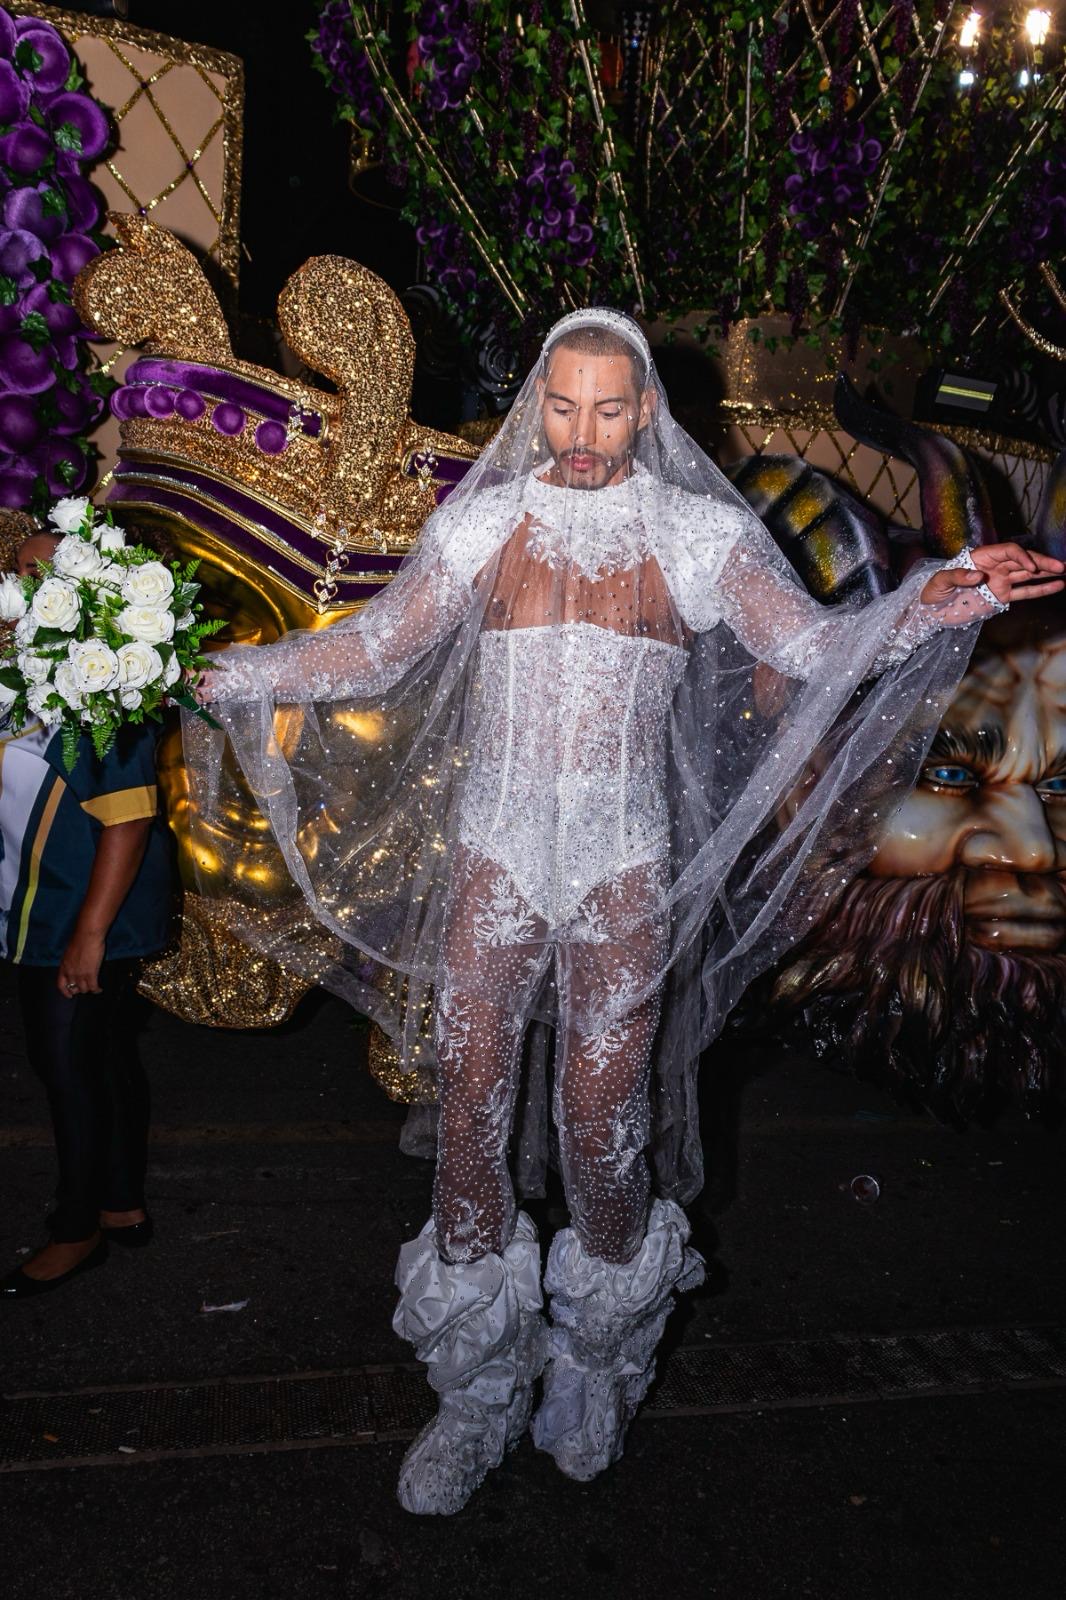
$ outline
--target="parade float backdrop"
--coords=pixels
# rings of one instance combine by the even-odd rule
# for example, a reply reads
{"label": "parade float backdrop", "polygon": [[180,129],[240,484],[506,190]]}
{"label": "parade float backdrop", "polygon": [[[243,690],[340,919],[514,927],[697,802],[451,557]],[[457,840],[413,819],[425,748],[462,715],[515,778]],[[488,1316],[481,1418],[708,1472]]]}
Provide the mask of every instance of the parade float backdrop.
{"label": "parade float backdrop", "polygon": [[[309,8],[310,56],[352,137],[353,179],[383,182],[416,231],[422,281],[403,296],[418,313],[421,348],[458,350],[454,382],[482,413],[458,437],[419,427],[409,416],[415,346],[403,305],[374,274],[337,256],[311,260],[283,289],[277,321],[298,378],[236,357],[227,323],[236,276],[240,63],[215,51],[43,6],[13,6],[0,40],[0,76],[17,121],[5,127],[3,261],[10,263],[2,368],[49,379],[0,398],[24,436],[0,435],[5,506],[20,512],[81,483],[203,564],[205,591],[234,638],[267,640],[294,626],[327,626],[387,582],[430,507],[447,493],[508,401],[529,340],[571,304],[608,299],[642,315],[685,423],[716,452],[821,600],[883,592],[919,553],[953,554],[965,541],[1014,536],[1062,554],[1066,521],[1063,415],[1066,298],[1056,271],[1066,233],[1062,50],[1055,15],[1039,8],[937,4],[643,5],[447,3],[333,4]],[[1061,682],[1066,610],[1052,602],[1034,618],[989,623],[915,793],[891,823],[866,874],[767,985],[765,1013],[834,1059],[960,1120],[1009,1100],[1043,1111],[1061,1098],[1066,939],[1066,739]],[[309,982],[245,951],[238,938],[244,888],[288,924],[302,915],[254,805],[234,774],[228,823],[246,842],[246,885],[211,880],[212,843],[190,813],[176,738],[164,745],[164,783],[187,886],[182,943],[145,974],[146,993],[185,1015],[220,1026],[268,1025],[287,1016]],[[216,107],[200,132],[179,133],[178,71],[212,84]],[[397,1099],[425,1099],[432,1086],[420,1072],[402,1078],[377,1039],[373,1067]],[[106,97],[94,49],[132,78]],[[90,429],[107,391],[114,443]],[[166,214],[183,190],[200,214]],[[157,175],[132,181],[135,158]]]}
{"label": "parade float backdrop", "polygon": [[[820,360],[872,361],[905,406],[916,372],[931,359],[1013,365],[1019,330],[1050,298],[1041,269],[1061,256],[1066,243],[1063,38],[1050,9],[1024,4],[963,5],[944,0],[829,0],[603,3],[591,0],[407,0],[402,4],[328,0],[308,38],[340,117],[351,125],[356,166],[380,163],[420,241],[424,270],[475,352],[484,384],[505,399],[526,364],[509,359],[562,309],[589,302],[612,303],[650,318],[687,319],[703,343],[722,346],[728,372],[750,342],[803,343]],[[1024,415],[1034,396],[1000,395]]]}

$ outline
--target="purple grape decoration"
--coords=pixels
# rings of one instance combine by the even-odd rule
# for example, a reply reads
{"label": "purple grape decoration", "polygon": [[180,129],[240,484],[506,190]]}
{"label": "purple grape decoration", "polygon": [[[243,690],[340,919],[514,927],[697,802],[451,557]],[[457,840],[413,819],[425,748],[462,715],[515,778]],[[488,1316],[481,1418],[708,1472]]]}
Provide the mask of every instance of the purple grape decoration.
{"label": "purple grape decoration", "polygon": [[85,333],[71,302],[71,287],[80,270],[98,253],[101,201],[84,171],[101,157],[111,140],[111,126],[104,110],[78,86],[82,81],[65,40],[51,24],[37,17],[14,18],[0,7],[0,207],[0,505],[41,509],[57,494],[70,493],[84,485],[92,467],[85,434],[103,411],[106,379],[98,395],[86,372]]}

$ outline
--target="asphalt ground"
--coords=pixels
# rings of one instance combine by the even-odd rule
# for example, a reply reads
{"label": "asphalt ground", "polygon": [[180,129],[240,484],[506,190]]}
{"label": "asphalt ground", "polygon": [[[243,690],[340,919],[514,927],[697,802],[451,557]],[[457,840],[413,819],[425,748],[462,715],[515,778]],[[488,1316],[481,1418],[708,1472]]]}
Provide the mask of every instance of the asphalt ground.
{"label": "asphalt ground", "polygon": [[[704,1128],[709,1184],[692,1210],[696,1240],[711,1262],[708,1282],[672,1321],[666,1364],[739,1351],[750,1370],[795,1371],[775,1399],[666,1411],[651,1406],[633,1427],[623,1462],[594,1485],[572,1485],[525,1442],[456,1519],[408,1518],[393,1499],[404,1439],[289,1427],[247,1449],[206,1428],[151,1450],[132,1428],[130,1445],[95,1454],[76,1438],[44,1435],[0,1471],[0,1581],[9,1600],[243,1600],[247,1597],[514,1595],[815,1596],[823,1600],[1000,1596],[1062,1600],[1066,1563],[1065,1380],[1009,1368],[957,1394],[919,1379],[883,1392],[819,1398],[805,1351],[872,1338],[904,1351],[952,1328],[964,1339],[1066,1327],[1062,1135],[1014,1120],[960,1134],[898,1108],[881,1093],[782,1051],[735,1041],[711,1053]],[[155,1094],[149,1185],[158,1241],[146,1252],[122,1253],[57,1295],[1,1309],[2,1421],[38,1394],[43,1415],[110,1414],[127,1391],[196,1393],[212,1380],[249,1380],[241,1393],[267,1393],[263,1380],[382,1367],[402,1376],[411,1353],[390,1331],[396,1252],[428,1216],[431,1169],[397,1150],[404,1110],[389,1103],[365,1073],[366,1026],[336,1001],[314,995],[288,1027],[269,1033],[216,1033],[149,1011],[142,1043]],[[54,1174],[43,1095],[26,1066],[9,972],[0,978],[0,1261],[40,1242]],[[555,1193],[532,1208],[545,1237],[566,1219]],[[864,1205],[851,1192],[855,1176],[876,1176],[881,1196]]]}

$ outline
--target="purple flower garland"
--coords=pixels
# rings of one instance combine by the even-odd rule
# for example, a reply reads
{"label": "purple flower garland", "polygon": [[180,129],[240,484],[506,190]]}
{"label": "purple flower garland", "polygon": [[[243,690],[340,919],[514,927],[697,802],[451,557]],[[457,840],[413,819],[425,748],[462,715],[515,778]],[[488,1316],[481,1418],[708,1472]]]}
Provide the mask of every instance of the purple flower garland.
{"label": "purple flower garland", "polygon": [[1024,194],[1018,219],[1008,235],[1010,258],[1022,265],[1046,262],[1058,263],[1066,252],[1066,141],[1053,148],[1041,163],[1032,185]]}
{"label": "purple flower garland", "polygon": [[439,219],[421,224],[416,230],[416,238],[423,251],[424,268],[428,279],[459,307],[470,307],[477,299],[478,275],[469,262],[464,235],[458,225],[448,220]]}
{"label": "purple flower garland", "polygon": [[528,169],[516,189],[514,203],[517,223],[528,239],[537,245],[553,247],[553,252],[572,267],[585,266],[594,256],[594,235],[587,206],[578,199],[573,180],[574,163],[563,157],[557,148],[547,146],[533,152]]}
{"label": "purple flower garland", "polygon": [[439,112],[457,109],[464,100],[472,78],[482,64],[471,19],[471,0],[428,0],[419,14],[417,46],[419,56],[429,78],[425,93],[426,102],[430,110]]}
{"label": "purple flower garland", "polygon": [[14,18],[0,8],[0,495],[0,507],[43,509],[56,495],[78,491],[89,477],[91,448],[84,434],[101,413],[107,382],[85,372],[84,330],[72,305],[71,286],[80,269],[100,251],[94,233],[100,220],[101,202],[82,170],[96,162],[111,138],[107,115],[79,86],[83,81],[60,34],[50,24],[34,17]]}
{"label": "purple flower garland", "polygon": [[796,220],[795,226],[802,237],[811,240],[821,238],[837,225],[863,213],[868,205],[870,179],[881,160],[882,146],[878,140],[866,137],[863,122],[857,122],[834,129],[831,125],[820,129],[794,133],[788,147],[797,159],[798,171],[787,178],[785,184],[789,212]]}
{"label": "purple flower garland", "polygon": [[349,102],[354,108],[356,121],[365,128],[376,129],[380,127],[386,104],[377,87],[365,49],[356,48],[350,7],[346,0],[329,0],[320,15],[318,28],[307,35],[313,51],[319,59],[320,69],[334,93]]}

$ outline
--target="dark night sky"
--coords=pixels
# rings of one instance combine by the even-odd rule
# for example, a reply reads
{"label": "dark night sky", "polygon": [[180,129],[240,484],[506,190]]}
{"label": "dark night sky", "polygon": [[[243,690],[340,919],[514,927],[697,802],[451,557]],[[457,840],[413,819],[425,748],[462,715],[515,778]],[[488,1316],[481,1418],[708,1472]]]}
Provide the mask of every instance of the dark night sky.
{"label": "dark night sky", "polygon": [[232,52],[243,59],[246,74],[241,236],[252,259],[242,258],[240,304],[245,315],[272,316],[278,293],[288,275],[311,255],[330,252],[355,257],[399,289],[415,279],[416,251],[411,231],[393,212],[358,200],[348,188],[348,129],[331,122],[332,94],[312,65],[312,54],[304,36],[315,21],[318,9],[313,0],[251,4],[217,0],[129,0],[129,21],[136,25]]}

